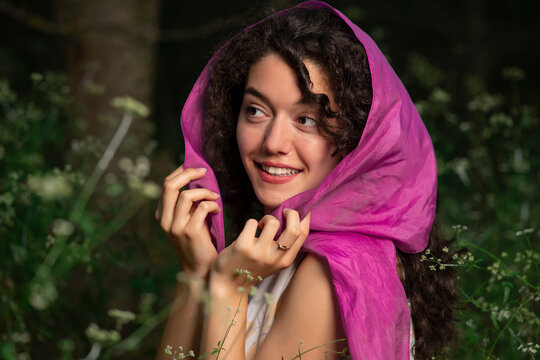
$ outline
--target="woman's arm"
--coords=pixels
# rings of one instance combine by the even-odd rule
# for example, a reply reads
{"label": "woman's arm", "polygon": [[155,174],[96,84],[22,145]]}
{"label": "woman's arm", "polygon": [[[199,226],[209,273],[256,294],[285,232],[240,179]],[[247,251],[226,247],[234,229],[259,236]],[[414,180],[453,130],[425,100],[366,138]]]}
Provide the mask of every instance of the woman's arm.
{"label": "woman's arm", "polygon": [[[347,346],[341,320],[339,308],[334,292],[330,271],[325,261],[309,253],[301,263],[279,302],[275,320],[266,339],[256,355],[256,359],[289,359],[302,352],[302,359],[339,359],[338,353]],[[221,359],[245,359],[246,316],[247,312],[247,298],[223,278],[217,277],[210,281],[210,290],[213,307],[205,322],[205,329],[202,334],[206,339],[205,352],[209,354],[217,347],[218,341],[222,341],[227,328],[238,306],[239,310],[235,324],[231,328],[219,357]],[[209,359],[216,359],[213,354]]]}
{"label": "woman's arm", "polygon": [[[264,278],[290,266],[296,257],[309,232],[310,213],[301,220],[297,211],[286,209],[283,213],[286,218],[286,225],[279,238],[275,242],[276,233],[280,225],[279,221],[272,216],[267,215],[259,222],[253,219],[248,220],[238,238],[229,246],[220,253],[210,272],[209,287],[211,310],[205,319],[202,341],[201,354],[210,354],[209,359],[215,359],[217,354],[212,353],[216,347],[220,349],[219,359],[238,360],[245,359],[246,316],[247,310],[247,294],[254,281],[246,285],[245,276],[235,274],[237,269],[249,271],[254,278],[259,276]],[[238,307],[234,326],[228,327]],[[240,285],[245,287],[243,294],[237,290]],[[257,228],[261,229],[260,235],[256,237]]]}
{"label": "woman's arm", "polygon": [[246,284],[240,281],[236,282],[231,280],[228,276],[223,276],[212,274],[209,283],[210,304],[211,308],[209,313],[205,317],[204,326],[202,334],[201,354],[207,354],[206,359],[216,359],[219,353],[219,359],[227,360],[241,360],[245,359],[246,317],[247,311],[247,299],[250,288],[250,284],[241,291],[239,291],[239,286]]}
{"label": "woman's arm", "polygon": [[167,177],[164,182],[162,198],[156,212],[156,218],[176,251],[183,271],[184,279],[178,282],[170,313],[156,357],[157,360],[170,360],[171,356],[165,353],[165,348],[170,345],[175,351],[180,345],[186,351],[199,349],[202,327],[202,311],[201,296],[207,285],[207,279],[210,268],[217,257],[217,252],[211,241],[210,235],[205,220],[209,213],[218,213],[220,209],[215,201],[218,195],[206,189],[194,189],[181,191],[189,182],[202,177],[206,174],[205,169],[185,169],[181,166]]}
{"label": "woman's arm", "polygon": [[[247,296],[251,283],[242,292],[238,290],[238,286],[245,286],[245,278],[241,276],[233,277],[233,265],[237,264],[238,268],[248,270],[255,276],[261,274],[264,278],[290,265],[296,256],[307,235],[309,227],[309,215],[300,223],[297,211],[286,210],[287,224],[286,228],[276,243],[273,238],[279,224],[276,219],[268,216],[262,219],[263,230],[258,238],[254,236],[257,225],[256,221],[250,220],[237,240],[221,253],[210,273],[209,288],[212,309],[205,319],[201,354],[208,354],[210,359],[216,359],[215,349],[220,350],[219,359],[240,360],[245,359]],[[325,262],[313,255],[308,255],[301,263],[279,304],[279,313],[266,340],[257,355],[257,359],[290,358],[312,347],[327,345],[302,355],[302,359],[317,359],[324,358],[324,353],[328,351],[328,359],[338,358],[331,350],[337,351],[347,346],[345,341],[331,343],[344,338],[337,301],[334,295],[331,275]],[[288,246],[289,250],[278,249],[277,243]],[[234,324],[229,327],[235,315]]]}
{"label": "woman's arm", "polygon": [[170,345],[175,351],[180,346],[184,348],[183,352],[186,353],[190,350],[197,352],[200,346],[200,339],[202,331],[203,315],[203,306],[201,302],[201,297],[203,292],[206,287],[206,281],[198,278],[188,278],[186,281],[178,282],[177,285],[174,299],[171,306],[171,310],[167,321],[165,327],[157,353],[156,360],[171,360],[171,356],[165,353],[165,349]]}

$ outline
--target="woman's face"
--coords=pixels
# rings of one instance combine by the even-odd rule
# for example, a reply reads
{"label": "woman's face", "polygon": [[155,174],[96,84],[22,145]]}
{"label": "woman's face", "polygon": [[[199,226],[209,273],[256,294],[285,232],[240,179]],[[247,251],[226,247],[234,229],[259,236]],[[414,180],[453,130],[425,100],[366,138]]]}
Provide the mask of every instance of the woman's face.
{"label": "woman's face", "polygon": [[[304,103],[303,95],[298,86],[295,71],[278,55],[272,52],[254,64],[251,68],[247,80],[237,125],[236,135],[242,161],[257,197],[268,212],[276,208],[286,200],[309,189],[316,188],[339,162],[339,156],[331,156],[337,148],[319,130],[315,120],[319,114],[316,105]],[[315,93],[325,93],[329,98],[333,111],[337,109],[323,73],[315,63],[305,60],[305,65],[309,72],[312,83],[311,91]]]}

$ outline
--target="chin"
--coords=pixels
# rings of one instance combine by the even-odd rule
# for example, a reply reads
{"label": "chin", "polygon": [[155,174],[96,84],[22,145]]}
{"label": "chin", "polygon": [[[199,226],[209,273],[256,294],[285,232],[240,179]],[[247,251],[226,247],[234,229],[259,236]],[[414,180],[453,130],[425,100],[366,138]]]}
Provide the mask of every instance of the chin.
{"label": "chin", "polygon": [[268,196],[261,196],[257,195],[257,197],[259,201],[263,206],[265,210],[265,213],[270,213],[272,212],[279,207],[282,203],[286,201],[288,199],[280,199],[276,197]]}
{"label": "chin", "polygon": [[265,210],[265,213],[270,213],[272,212],[279,207],[282,203],[283,202],[264,202],[259,200],[263,206]]}

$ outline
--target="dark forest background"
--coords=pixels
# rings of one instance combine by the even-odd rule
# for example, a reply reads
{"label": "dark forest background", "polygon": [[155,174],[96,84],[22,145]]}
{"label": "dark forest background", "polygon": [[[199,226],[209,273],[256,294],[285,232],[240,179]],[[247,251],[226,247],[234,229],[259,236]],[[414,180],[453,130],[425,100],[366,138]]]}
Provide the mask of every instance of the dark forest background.
{"label": "dark forest background", "polygon": [[[226,1],[120,0],[0,0],[0,359],[60,358],[64,359],[153,358],[179,266],[169,244],[152,218],[163,178],[183,162],[183,145],[179,122],[180,112],[192,85],[216,49],[232,34],[270,13],[298,3],[284,0]],[[539,282],[540,158],[538,101],[540,97],[540,26],[538,1],[465,0],[449,2],[421,0],[397,1],[341,1],[328,1],[373,36],[408,89],[431,134],[438,157],[440,213],[445,235],[458,238],[457,246],[466,246],[471,253],[453,259],[460,273],[459,346],[446,356],[455,359],[536,358],[539,350]],[[441,260],[427,255],[426,265],[443,272]],[[130,126],[125,137],[117,134],[123,126]]]}

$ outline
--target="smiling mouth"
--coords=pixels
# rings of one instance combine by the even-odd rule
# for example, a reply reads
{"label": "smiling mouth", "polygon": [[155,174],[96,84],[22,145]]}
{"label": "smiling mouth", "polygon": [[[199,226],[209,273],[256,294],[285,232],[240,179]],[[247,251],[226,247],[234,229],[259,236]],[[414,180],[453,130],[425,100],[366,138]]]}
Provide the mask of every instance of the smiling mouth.
{"label": "smiling mouth", "polygon": [[291,176],[299,173],[301,170],[291,168],[277,167],[265,165],[264,164],[256,163],[256,166],[263,171],[268,174],[274,176]]}

